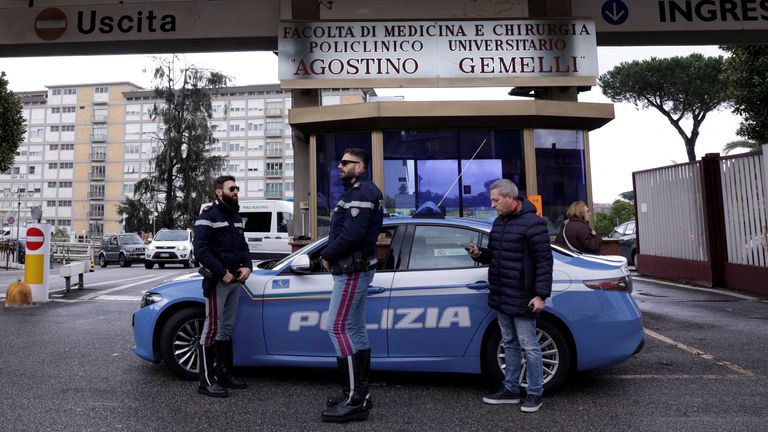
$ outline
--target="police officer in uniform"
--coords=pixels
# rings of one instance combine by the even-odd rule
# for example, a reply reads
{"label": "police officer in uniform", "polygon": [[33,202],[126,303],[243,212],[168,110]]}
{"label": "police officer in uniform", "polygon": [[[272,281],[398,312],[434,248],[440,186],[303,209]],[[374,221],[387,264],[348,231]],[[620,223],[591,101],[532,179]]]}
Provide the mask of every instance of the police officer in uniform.
{"label": "police officer in uniform", "polygon": [[216,198],[211,205],[205,208],[198,218],[195,224],[194,252],[198,260],[208,272],[210,283],[203,283],[210,289],[204,289],[206,297],[206,316],[198,349],[200,376],[199,393],[215,397],[228,397],[226,388],[243,389],[248,386],[242,379],[232,376],[232,331],[235,320],[241,287],[251,274],[253,268],[249,250],[244,234],[243,221],[239,214],[238,197],[239,188],[233,176],[225,175],[214,179],[214,190]]}
{"label": "police officer in uniform", "polygon": [[328,331],[337,355],[337,364],[342,381],[342,395],[328,398],[321,420],[328,422],[343,422],[366,419],[372,406],[368,388],[371,353],[365,319],[367,290],[374,277],[376,266],[376,242],[383,223],[383,196],[378,187],[371,181],[367,170],[370,159],[368,153],[361,149],[353,148],[346,150],[338,165],[339,175],[345,189],[333,212],[328,244],[321,253],[323,268],[333,274],[334,283],[328,313]]}

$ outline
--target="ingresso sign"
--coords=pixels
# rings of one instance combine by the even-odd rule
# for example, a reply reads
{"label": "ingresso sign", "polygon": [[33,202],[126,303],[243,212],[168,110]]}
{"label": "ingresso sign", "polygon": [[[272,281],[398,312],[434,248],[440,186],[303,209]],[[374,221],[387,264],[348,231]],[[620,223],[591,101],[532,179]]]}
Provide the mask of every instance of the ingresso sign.
{"label": "ingresso sign", "polygon": [[541,20],[344,22],[286,22],[281,25],[278,37],[279,57],[279,77],[284,88],[324,88],[358,86],[396,87],[407,86],[448,86],[517,85],[553,86],[566,85],[594,85],[598,73],[594,24],[591,20],[579,19],[568,20],[545,19]]}
{"label": "ingresso sign", "polygon": [[701,44],[714,44],[744,42],[763,43],[768,39],[768,1],[763,0],[572,0],[572,15],[577,16],[591,16],[595,19],[599,45],[667,45],[692,43]]}
{"label": "ingresso sign", "polygon": [[268,0],[258,2],[247,0],[225,0],[221,1],[174,1],[170,2],[78,5],[69,5],[57,7],[21,7],[0,9],[0,56],[7,55],[25,54],[31,51],[37,55],[135,51],[140,52],[167,52],[177,46],[185,46],[184,52],[216,48],[222,50],[241,48],[272,50],[276,42],[275,31],[279,23],[277,2]]}

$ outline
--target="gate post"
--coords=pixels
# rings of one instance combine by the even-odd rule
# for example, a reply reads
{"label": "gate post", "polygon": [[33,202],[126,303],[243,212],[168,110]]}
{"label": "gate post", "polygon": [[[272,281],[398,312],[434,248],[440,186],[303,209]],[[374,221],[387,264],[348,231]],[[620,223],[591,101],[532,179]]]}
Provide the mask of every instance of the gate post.
{"label": "gate post", "polygon": [[720,165],[720,155],[716,153],[707,153],[702,159],[702,187],[705,229],[708,234],[707,244],[713,287],[725,285],[725,263],[727,259],[727,248]]}

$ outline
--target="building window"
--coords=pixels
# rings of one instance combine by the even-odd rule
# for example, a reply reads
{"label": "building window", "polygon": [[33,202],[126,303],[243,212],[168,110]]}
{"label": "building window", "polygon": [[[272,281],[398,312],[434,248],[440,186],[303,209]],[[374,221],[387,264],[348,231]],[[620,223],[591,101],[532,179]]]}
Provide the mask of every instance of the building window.
{"label": "building window", "polygon": [[47,182],[48,189],[49,188],[53,188],[57,187],[57,182],[53,181],[54,182]]}
{"label": "building window", "polygon": [[46,206],[49,207],[56,207],[56,201],[54,200],[49,200],[47,201],[46,202]]}
{"label": "building window", "polygon": [[58,132],[60,130],[60,126],[56,125],[51,125],[49,128],[50,132]]}
{"label": "building window", "polygon": [[55,96],[57,95],[61,95],[61,89],[52,89],[51,94]]}
{"label": "building window", "polygon": [[75,125],[62,125],[61,127],[61,131],[66,132],[74,132],[75,130]]}
{"label": "building window", "polygon": [[99,87],[95,87],[94,92],[94,93],[98,94],[103,93],[107,93],[109,92],[109,88],[108,87],[100,86]]}
{"label": "building window", "polygon": [[59,163],[59,168],[62,169],[73,169],[73,162],[63,162]]}
{"label": "building window", "polygon": [[74,150],[74,144],[61,144],[61,150]]}
{"label": "building window", "polygon": [[57,204],[58,204],[59,207],[71,207],[72,203],[72,201],[70,200],[59,200]]}
{"label": "building window", "polygon": [[76,107],[72,106],[65,106],[67,107],[62,107],[62,113],[72,113],[76,112]]}
{"label": "building window", "polygon": [[53,114],[57,114],[61,112],[61,108],[59,107],[52,107],[51,109],[51,113]]}
{"label": "building window", "polygon": [[68,89],[63,89],[63,94],[66,95],[76,95],[77,93],[77,89],[75,88],[66,88]]}
{"label": "building window", "polygon": [[73,184],[71,181],[61,181],[63,182],[59,182],[58,185],[61,188],[72,188]]}
{"label": "building window", "polygon": [[49,146],[49,150],[54,151],[58,151],[59,147],[59,145],[57,144],[50,144]]}

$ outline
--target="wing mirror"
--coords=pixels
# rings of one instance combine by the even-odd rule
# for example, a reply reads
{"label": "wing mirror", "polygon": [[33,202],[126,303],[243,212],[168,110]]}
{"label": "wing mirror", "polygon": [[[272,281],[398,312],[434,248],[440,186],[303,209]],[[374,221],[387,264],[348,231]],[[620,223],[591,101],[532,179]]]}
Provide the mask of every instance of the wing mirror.
{"label": "wing mirror", "polygon": [[309,274],[311,271],[311,263],[308,255],[302,254],[294,258],[290,265],[290,266],[294,273],[299,274]]}

